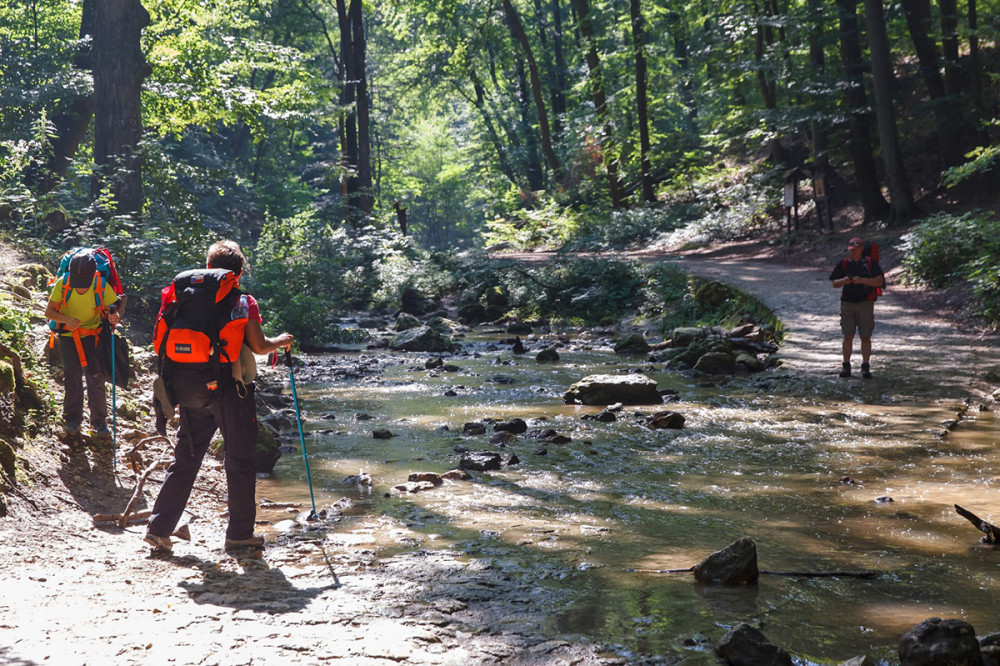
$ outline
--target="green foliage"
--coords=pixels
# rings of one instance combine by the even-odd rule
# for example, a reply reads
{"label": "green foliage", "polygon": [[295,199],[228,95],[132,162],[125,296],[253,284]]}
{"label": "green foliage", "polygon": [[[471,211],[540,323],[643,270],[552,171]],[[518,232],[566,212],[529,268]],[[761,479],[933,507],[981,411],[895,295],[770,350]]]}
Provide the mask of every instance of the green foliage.
{"label": "green foliage", "polygon": [[906,280],[941,288],[967,282],[971,284],[976,298],[975,309],[993,323],[1000,322],[1000,233],[1000,221],[995,214],[978,211],[958,215],[940,214],[925,219],[903,238],[905,254],[903,264]]}
{"label": "green foliage", "polygon": [[399,293],[391,294],[384,288],[392,277],[406,274],[407,242],[397,234],[372,227],[348,230],[323,222],[310,212],[286,219],[268,221],[253,257],[254,267],[248,281],[248,289],[257,296],[266,315],[265,325],[270,332],[285,330],[313,342],[333,342],[330,318],[345,310],[365,309],[376,304],[387,305],[393,298],[398,306]]}
{"label": "green foliage", "polygon": [[1000,145],[978,147],[966,156],[972,158],[967,162],[946,170],[943,174],[943,184],[947,187],[953,187],[976,176],[989,174],[994,170],[1000,157]]}

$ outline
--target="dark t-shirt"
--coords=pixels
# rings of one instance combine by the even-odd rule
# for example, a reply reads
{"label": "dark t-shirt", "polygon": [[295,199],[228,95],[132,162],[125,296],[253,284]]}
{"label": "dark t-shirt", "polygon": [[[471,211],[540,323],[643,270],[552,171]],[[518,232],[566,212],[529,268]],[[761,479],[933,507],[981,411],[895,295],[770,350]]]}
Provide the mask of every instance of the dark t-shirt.
{"label": "dark t-shirt", "polygon": [[[884,274],[878,263],[869,257],[862,257],[861,262],[853,262],[849,258],[842,260],[836,264],[829,278],[832,281],[847,277],[862,277],[866,278],[875,277]],[[848,302],[861,302],[869,299],[869,293],[876,288],[858,284],[845,284],[842,289],[841,300]]]}

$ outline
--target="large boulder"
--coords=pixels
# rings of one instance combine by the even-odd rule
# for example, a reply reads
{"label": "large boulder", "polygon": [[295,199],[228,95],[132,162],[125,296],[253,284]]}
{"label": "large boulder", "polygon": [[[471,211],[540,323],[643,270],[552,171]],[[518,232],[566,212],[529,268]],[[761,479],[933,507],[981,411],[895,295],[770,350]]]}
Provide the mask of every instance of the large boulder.
{"label": "large boulder", "polygon": [[982,664],[981,650],[972,625],[960,619],[942,619],[934,617],[925,620],[911,629],[900,639],[899,646],[900,666],[978,666]]}
{"label": "large boulder", "polygon": [[394,337],[390,343],[390,349],[397,351],[426,352],[444,352],[452,350],[452,341],[450,336],[443,334],[427,326],[419,326],[419,327],[403,331]]}
{"label": "large boulder", "polygon": [[694,366],[694,370],[705,374],[718,375],[730,375],[734,373],[736,368],[734,355],[721,351],[714,351],[708,352],[699,357]]}
{"label": "large boulder", "polygon": [[634,333],[621,338],[614,346],[614,352],[617,354],[645,354],[649,352],[651,348],[642,334]]}
{"label": "large boulder", "polygon": [[736,585],[755,582],[759,577],[756,548],[754,541],[748,537],[743,537],[724,549],[713,553],[695,567],[693,571],[695,579],[699,582],[720,585]]}
{"label": "large boulder", "polygon": [[504,292],[498,286],[494,286],[486,291],[483,296],[484,316],[486,321],[493,321],[499,319],[504,316],[509,308],[509,300]]}
{"label": "large boulder", "polygon": [[572,385],[564,395],[564,402],[568,404],[601,405],[610,405],[618,402],[629,405],[662,404],[662,399],[657,389],[656,381],[644,375],[636,373],[625,375],[590,375]]}
{"label": "large boulder", "polygon": [[406,287],[402,290],[401,297],[401,312],[408,313],[417,316],[422,316],[436,309],[437,304],[434,300],[417,289],[413,287]]}
{"label": "large boulder", "polygon": [[793,662],[791,656],[783,649],[771,643],[759,630],[744,622],[734,626],[715,646],[715,654],[726,663],[732,666],[791,666]]}
{"label": "large boulder", "polygon": [[404,331],[422,326],[420,320],[415,316],[406,312],[402,312],[396,317],[395,328],[396,331]]}

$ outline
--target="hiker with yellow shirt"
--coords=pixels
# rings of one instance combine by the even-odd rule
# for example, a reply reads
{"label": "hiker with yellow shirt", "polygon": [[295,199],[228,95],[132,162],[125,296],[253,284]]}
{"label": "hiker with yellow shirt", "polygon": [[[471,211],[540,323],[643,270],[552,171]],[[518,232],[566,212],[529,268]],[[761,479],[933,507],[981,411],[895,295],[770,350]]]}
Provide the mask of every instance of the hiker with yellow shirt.
{"label": "hiker with yellow shirt", "polygon": [[108,413],[104,374],[97,358],[97,343],[103,317],[116,326],[124,309],[124,297],[120,300],[114,289],[98,272],[97,261],[92,252],[80,252],[72,257],[68,271],[54,283],[45,314],[55,325],[64,372],[65,394],[63,404],[64,427],[68,437],[79,436],[83,418],[83,380],[85,376],[91,427],[99,437],[111,436],[107,424]]}

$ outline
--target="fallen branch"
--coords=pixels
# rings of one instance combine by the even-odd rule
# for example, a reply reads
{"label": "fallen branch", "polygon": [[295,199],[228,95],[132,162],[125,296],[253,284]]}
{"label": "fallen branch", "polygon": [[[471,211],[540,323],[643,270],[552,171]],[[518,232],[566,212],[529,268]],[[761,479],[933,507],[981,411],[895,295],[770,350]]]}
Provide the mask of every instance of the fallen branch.
{"label": "fallen branch", "polygon": [[876,576],[878,572],[869,570],[855,571],[806,572],[804,571],[796,572],[782,572],[761,570],[760,573],[769,575],[793,577],[844,577],[871,578]]}
{"label": "fallen branch", "polygon": [[120,526],[125,527],[128,522],[128,516],[141,495],[142,488],[150,475],[155,471],[166,468],[169,464],[165,461],[160,461],[152,464],[145,470],[139,479],[133,494],[121,516]]}
{"label": "fallen branch", "polygon": [[[124,514],[117,513],[115,514],[94,514],[92,517],[95,527],[111,527],[115,526],[124,527],[122,520]],[[129,524],[141,522],[149,518],[151,514],[150,510],[136,511],[127,517],[126,524]]]}
{"label": "fallen branch", "polygon": [[[760,574],[791,577],[846,577],[871,578],[877,575],[876,571],[867,570],[857,571],[835,571],[823,572],[795,571],[784,572],[761,570]],[[693,572],[695,567],[680,569],[624,569],[628,572],[660,574],[674,574],[689,573]]]}
{"label": "fallen branch", "polygon": [[1000,543],[1000,529],[980,518],[971,512],[955,504],[954,507],[959,514],[968,520],[979,530],[986,535],[981,539],[985,543],[997,544]]}

